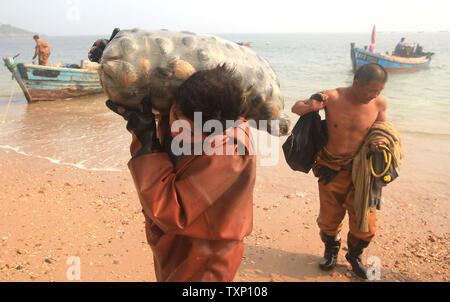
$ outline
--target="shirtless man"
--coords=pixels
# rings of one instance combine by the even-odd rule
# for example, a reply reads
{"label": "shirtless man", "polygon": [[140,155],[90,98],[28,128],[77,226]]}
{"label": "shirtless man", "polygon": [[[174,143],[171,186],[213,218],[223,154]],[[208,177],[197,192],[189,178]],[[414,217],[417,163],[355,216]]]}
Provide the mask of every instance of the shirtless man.
{"label": "shirtless man", "polygon": [[[319,93],[323,99],[323,103],[312,99],[298,101],[292,108],[292,112],[301,115],[314,111],[325,109],[328,134],[328,140],[326,145],[318,154],[316,162],[313,167],[314,175],[319,178],[320,212],[317,221],[320,231],[321,238],[325,245],[324,257],[318,266],[323,270],[331,270],[336,265],[338,252],[340,248],[340,232],[342,228],[342,221],[347,210],[349,215],[348,252],[345,258],[351,263],[354,273],[363,278],[367,278],[366,269],[361,261],[361,255],[364,248],[368,246],[376,231],[375,218],[375,212],[371,213],[369,219],[369,232],[362,232],[358,229],[353,204],[354,188],[352,180],[352,159],[360,148],[365,138],[375,121],[386,121],[386,98],[380,94],[384,87],[387,80],[387,74],[383,67],[377,64],[368,64],[361,67],[355,74],[352,86],[329,90]],[[380,152],[382,141],[371,145],[372,152]]]}

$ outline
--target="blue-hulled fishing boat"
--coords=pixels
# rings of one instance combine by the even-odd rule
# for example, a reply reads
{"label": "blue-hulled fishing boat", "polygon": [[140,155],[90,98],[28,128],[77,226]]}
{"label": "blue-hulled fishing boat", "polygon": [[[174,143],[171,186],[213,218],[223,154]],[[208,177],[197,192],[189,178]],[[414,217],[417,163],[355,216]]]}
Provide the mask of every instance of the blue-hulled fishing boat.
{"label": "blue-hulled fishing boat", "polygon": [[433,53],[420,53],[419,55],[412,57],[404,57],[380,53],[375,53],[364,49],[356,48],[354,43],[351,43],[351,56],[353,71],[355,71],[361,66],[370,63],[376,63],[382,66],[389,72],[403,72],[420,70],[429,66],[432,59]]}
{"label": "blue-hulled fishing boat", "polygon": [[76,65],[70,65],[67,67],[60,67],[44,66],[31,64],[27,64],[15,62],[14,58],[3,58],[6,66],[13,75],[23,92],[28,102],[32,102],[42,100],[51,100],[64,99],[104,92],[103,91],[99,81],[98,73],[94,68],[90,69],[86,68],[80,68]]}

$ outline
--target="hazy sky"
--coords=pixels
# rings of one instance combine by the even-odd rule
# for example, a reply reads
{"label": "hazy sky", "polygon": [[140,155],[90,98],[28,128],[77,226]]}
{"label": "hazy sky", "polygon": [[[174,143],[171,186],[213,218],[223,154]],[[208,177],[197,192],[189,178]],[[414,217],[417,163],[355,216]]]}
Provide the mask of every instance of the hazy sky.
{"label": "hazy sky", "polygon": [[9,24],[32,31],[52,35],[100,35],[109,34],[114,27],[128,28],[187,30],[201,33],[316,32],[370,32],[374,23],[379,31],[429,31],[450,30],[450,0],[378,0],[374,1],[352,0],[293,0],[221,0],[54,0],[0,0],[0,23]]}

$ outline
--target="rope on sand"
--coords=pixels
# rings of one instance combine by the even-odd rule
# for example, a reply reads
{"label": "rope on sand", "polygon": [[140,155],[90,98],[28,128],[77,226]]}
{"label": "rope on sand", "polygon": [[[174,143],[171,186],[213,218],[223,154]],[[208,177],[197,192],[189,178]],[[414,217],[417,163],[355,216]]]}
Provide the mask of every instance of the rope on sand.
{"label": "rope on sand", "polygon": [[6,118],[8,114],[14,92],[15,88],[15,83],[16,82],[12,81],[11,92],[10,96],[9,101],[4,114],[3,115],[2,120],[0,124],[0,130],[1,130],[3,125],[6,121]]}

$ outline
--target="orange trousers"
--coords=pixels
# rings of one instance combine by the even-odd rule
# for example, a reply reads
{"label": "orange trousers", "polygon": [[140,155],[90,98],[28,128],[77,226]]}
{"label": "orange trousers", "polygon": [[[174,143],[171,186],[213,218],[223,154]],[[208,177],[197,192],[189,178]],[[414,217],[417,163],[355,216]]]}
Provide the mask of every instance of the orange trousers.
{"label": "orange trousers", "polygon": [[359,239],[370,242],[374,236],[377,229],[376,224],[376,211],[370,213],[369,220],[369,232],[362,232],[358,230],[356,216],[353,205],[354,197],[354,186],[352,180],[352,173],[350,169],[345,170],[341,170],[332,181],[325,185],[319,181],[320,211],[317,221],[318,225],[321,231],[330,236],[336,236],[342,229],[343,224],[342,222],[347,211],[349,216],[349,233]]}
{"label": "orange trousers", "polygon": [[48,59],[50,54],[48,53],[39,53],[39,65],[46,66],[48,61]]}

